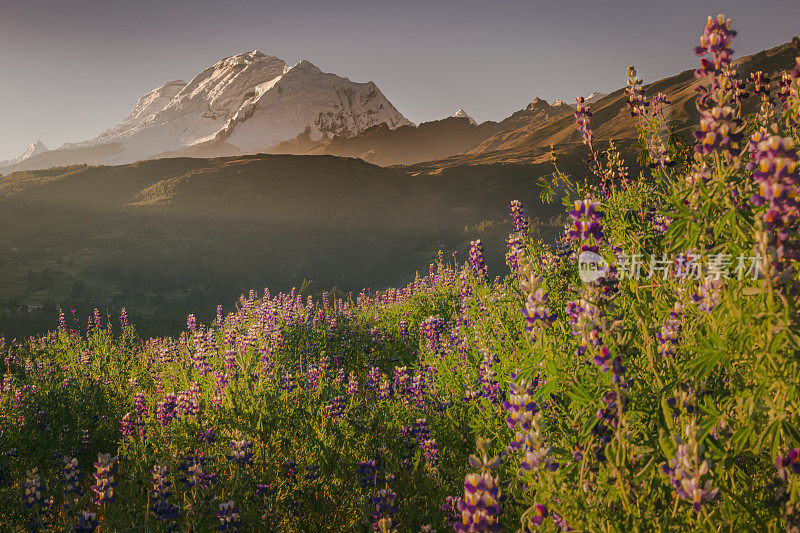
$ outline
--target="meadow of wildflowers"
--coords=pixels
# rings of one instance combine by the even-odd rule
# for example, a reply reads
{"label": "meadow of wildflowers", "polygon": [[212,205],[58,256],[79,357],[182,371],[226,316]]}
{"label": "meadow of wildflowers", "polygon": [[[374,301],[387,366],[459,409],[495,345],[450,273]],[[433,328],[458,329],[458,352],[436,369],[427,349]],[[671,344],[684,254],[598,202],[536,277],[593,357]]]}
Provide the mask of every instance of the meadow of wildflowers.
{"label": "meadow of wildflowers", "polygon": [[[47,336],[2,344],[0,408],[0,521],[8,531],[434,531],[799,530],[800,514],[800,319],[798,315],[800,59],[777,81],[755,72],[746,79],[734,71],[731,21],[721,16],[709,19],[700,36],[697,104],[701,117],[693,143],[676,142],[663,111],[670,95],[646,94],[633,66],[628,69],[627,109],[637,120],[648,169],[633,179],[618,149],[593,138],[590,107],[579,97],[575,116],[589,154],[587,178],[575,180],[556,171],[553,178],[567,190],[570,222],[555,247],[530,238],[523,204],[512,200],[507,273],[488,272],[480,239],[472,242],[465,265],[445,261],[442,255],[407,287],[340,299],[303,300],[298,294],[249,293],[207,325],[189,315],[185,332],[176,338],[140,339],[124,314],[112,323],[96,312],[85,326],[60,317],[58,328]],[[608,267],[588,281],[579,271],[585,253],[602,259]],[[744,114],[742,106],[757,99],[756,113]]]}

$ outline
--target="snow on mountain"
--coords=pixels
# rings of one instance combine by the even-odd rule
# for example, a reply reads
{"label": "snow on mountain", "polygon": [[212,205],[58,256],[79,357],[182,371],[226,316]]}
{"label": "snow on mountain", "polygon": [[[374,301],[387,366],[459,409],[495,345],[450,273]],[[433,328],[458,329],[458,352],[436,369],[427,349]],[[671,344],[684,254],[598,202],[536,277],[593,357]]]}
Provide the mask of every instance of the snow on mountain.
{"label": "snow on mountain", "polygon": [[[65,159],[73,163],[86,153],[86,162],[94,164],[123,164],[213,141],[223,141],[242,152],[263,150],[282,141],[294,138],[308,127],[313,140],[335,135],[353,135],[374,125],[385,123],[391,128],[411,124],[386,98],[373,82],[357,83],[333,74],[325,73],[305,60],[291,67],[279,58],[254,51],[225,58],[200,73],[187,83],[181,80],[169,82],[141,97],[127,117],[114,127],[87,141],[67,144],[48,154],[47,167],[59,160],[55,152],[62,151]],[[97,150],[101,146],[109,146],[104,150]]]}
{"label": "snow on mountain", "polygon": [[476,121],[462,109],[458,109],[454,114],[453,117],[458,118],[466,118],[468,119],[470,124],[475,125],[477,125]]}
{"label": "snow on mountain", "polygon": [[23,154],[11,159],[0,161],[0,167],[6,166],[22,162],[34,156],[48,151],[49,149],[43,144],[41,140],[38,140],[30,145]]}
{"label": "snow on mountain", "polygon": [[146,120],[165,108],[180,91],[187,85],[185,81],[181,80],[169,82],[141,97],[128,116],[122,121],[120,125],[131,126],[145,122]]}
{"label": "snow on mountain", "polygon": [[352,136],[372,126],[384,123],[391,129],[412,124],[394,108],[373,82],[355,83],[334,74],[324,73],[308,61],[300,61],[281,75],[258,87],[254,96],[247,100],[215,135],[216,140],[223,140],[246,152],[273,145],[295,137],[309,127],[312,141],[337,135]]}
{"label": "snow on mountain", "polygon": [[[607,93],[593,92],[584,98],[586,104],[591,104],[607,96]],[[570,105],[573,109],[576,108],[576,103],[573,101]]]}

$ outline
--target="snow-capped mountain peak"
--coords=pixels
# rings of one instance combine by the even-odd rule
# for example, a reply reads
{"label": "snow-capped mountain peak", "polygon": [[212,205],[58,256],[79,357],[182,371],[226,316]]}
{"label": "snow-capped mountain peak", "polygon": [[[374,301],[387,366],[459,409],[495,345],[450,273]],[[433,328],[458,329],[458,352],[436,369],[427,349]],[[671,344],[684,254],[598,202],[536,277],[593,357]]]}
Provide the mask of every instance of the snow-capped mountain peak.
{"label": "snow-capped mountain peak", "polygon": [[143,122],[162,109],[186,86],[186,82],[182,80],[167,82],[167,83],[141,97],[130,113],[122,122],[124,124],[133,124]]}
{"label": "snow-capped mountain peak", "polygon": [[478,124],[476,122],[467,112],[460,108],[453,115],[453,117],[458,118],[466,118],[468,119],[470,124],[474,125]]}
{"label": "snow-capped mountain peak", "polygon": [[45,152],[49,150],[44,144],[41,140],[37,140],[29,146],[22,156],[23,160],[39,154]]}
{"label": "snow-capped mountain peak", "polygon": [[592,103],[599,100],[608,95],[605,93],[595,92],[591,92],[586,98],[586,102]]}
{"label": "snow-capped mountain peak", "polygon": [[[381,123],[387,124],[390,129],[411,124],[386,98],[373,82],[360,83],[323,71],[305,59],[290,67],[281,59],[256,50],[226,57],[199,73],[187,83],[182,80],[171,81],[145,94],[121,122],[92,139],[59,147],[48,156],[48,167],[56,163],[63,152],[65,161],[98,164],[116,164],[132,162],[206,143],[226,143],[226,150],[237,153],[265,150],[278,143],[294,138],[307,129],[314,140],[336,135],[349,136]],[[104,150],[95,149],[104,144]]]}
{"label": "snow-capped mountain peak", "polygon": [[[605,93],[596,92],[592,92],[584,98],[584,104],[592,104],[603,98],[608,95]],[[576,108],[576,104],[574,99],[570,105],[572,108]]]}
{"label": "snow-capped mountain peak", "polygon": [[25,152],[18,156],[4,161],[0,161],[0,167],[22,162],[32,157],[48,151],[50,151],[41,140],[36,140],[33,144],[29,145]]}

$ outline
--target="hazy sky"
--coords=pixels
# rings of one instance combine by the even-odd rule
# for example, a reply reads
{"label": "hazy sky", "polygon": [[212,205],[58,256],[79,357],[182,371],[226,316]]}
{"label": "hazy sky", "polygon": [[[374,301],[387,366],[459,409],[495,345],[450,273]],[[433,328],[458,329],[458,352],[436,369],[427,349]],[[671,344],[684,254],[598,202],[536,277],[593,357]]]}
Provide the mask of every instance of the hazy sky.
{"label": "hazy sky", "polygon": [[91,137],[122,120],[141,95],[171,79],[188,79],[227,55],[257,49],[293,64],[305,58],[324,70],[361,82],[372,79],[405,116],[416,123],[447,116],[462,107],[479,121],[502,118],[523,107],[534,97],[570,99],[592,91],[608,92],[624,85],[626,66],[634,63],[647,82],[694,66],[698,60],[691,53],[707,15],[723,12],[732,17],[739,34],[734,43],[737,57],[789,41],[800,25],[800,0],[721,2],[663,0],[656,2],[615,0],[534,2],[520,0],[447,2],[432,0],[307,1],[167,0],[0,0],[0,99],[2,114],[0,129],[0,159],[17,155],[38,137],[50,148]]}

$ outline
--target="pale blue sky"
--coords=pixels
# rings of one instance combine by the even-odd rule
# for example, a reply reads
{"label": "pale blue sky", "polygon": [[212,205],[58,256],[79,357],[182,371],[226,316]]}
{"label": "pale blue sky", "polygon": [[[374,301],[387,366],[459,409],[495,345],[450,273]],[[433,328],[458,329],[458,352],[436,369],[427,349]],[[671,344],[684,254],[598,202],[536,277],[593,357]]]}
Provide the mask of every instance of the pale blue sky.
{"label": "pale blue sky", "polygon": [[800,23],[800,2],[794,0],[747,2],[693,1],[629,2],[624,0],[532,2],[519,0],[446,2],[433,0],[303,1],[107,0],[0,0],[0,100],[3,109],[0,130],[0,159],[19,154],[38,137],[52,149],[66,142],[90,138],[121,120],[142,94],[170,80],[191,77],[225,56],[254,49],[283,58],[290,64],[305,58],[322,69],[359,81],[373,80],[404,115],[416,123],[449,115],[461,107],[478,120],[500,120],[536,97],[569,99],[595,90],[606,92],[624,85],[626,65],[635,64],[647,82],[696,65],[692,51],[707,15],[723,12],[732,17],[739,34],[733,45],[739,56],[790,41]]}

